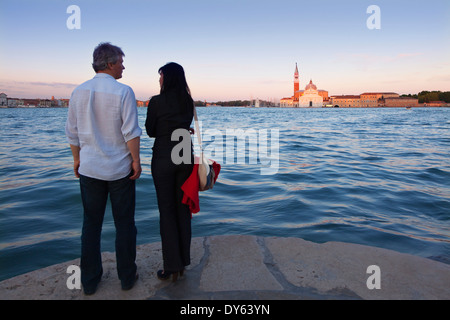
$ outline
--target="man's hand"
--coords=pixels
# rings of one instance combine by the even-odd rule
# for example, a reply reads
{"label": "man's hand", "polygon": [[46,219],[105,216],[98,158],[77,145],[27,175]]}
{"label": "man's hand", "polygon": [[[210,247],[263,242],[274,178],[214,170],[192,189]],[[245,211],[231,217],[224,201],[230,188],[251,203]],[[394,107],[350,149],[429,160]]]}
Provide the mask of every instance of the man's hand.
{"label": "man's hand", "polygon": [[80,165],[80,161],[78,160],[79,161],[74,161],[74,173],[76,178],[80,178],[79,172],[78,172]]}
{"label": "man's hand", "polygon": [[133,173],[130,179],[135,180],[139,178],[142,171],[140,161],[140,137],[137,137],[127,142],[127,145],[130,151],[132,159],[132,173]]}
{"label": "man's hand", "polygon": [[74,165],[73,165],[75,177],[78,178],[80,177],[79,173],[80,161],[80,146],[70,145],[74,161]]}
{"label": "man's hand", "polygon": [[132,164],[132,173],[133,173],[131,177],[129,178],[132,180],[137,180],[140,176],[142,171],[140,161],[133,161]]}

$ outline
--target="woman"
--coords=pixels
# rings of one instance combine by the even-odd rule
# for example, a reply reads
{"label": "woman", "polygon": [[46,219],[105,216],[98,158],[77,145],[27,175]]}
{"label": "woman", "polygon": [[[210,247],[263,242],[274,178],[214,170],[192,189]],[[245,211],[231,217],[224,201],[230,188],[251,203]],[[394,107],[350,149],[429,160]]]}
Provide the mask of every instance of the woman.
{"label": "woman", "polygon": [[171,158],[172,148],[180,142],[171,140],[172,132],[177,129],[183,129],[190,130],[193,117],[193,101],[185,77],[183,68],[175,63],[169,63],[159,69],[161,90],[159,95],[155,96],[149,101],[145,126],[149,136],[156,138],[154,142],[151,168],[155,187],[160,215],[160,230],[162,246],[164,269],[157,272],[158,278],[162,280],[170,279],[171,274],[175,282],[179,274],[183,275],[184,267],[190,264],[191,224],[191,214],[188,206],[182,203],[183,194],[181,187],[193,170],[193,157],[192,142],[190,153],[191,159],[190,164],[174,164]]}

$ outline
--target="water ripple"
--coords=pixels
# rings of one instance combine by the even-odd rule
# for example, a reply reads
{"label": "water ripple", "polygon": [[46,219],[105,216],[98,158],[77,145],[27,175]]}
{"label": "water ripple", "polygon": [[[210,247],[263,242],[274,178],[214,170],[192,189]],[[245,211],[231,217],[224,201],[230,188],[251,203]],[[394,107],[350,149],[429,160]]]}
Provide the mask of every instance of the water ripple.
{"label": "water ripple", "polygon": [[[249,234],[265,236],[294,236],[317,242],[340,241],[371,245],[438,259],[448,263],[450,259],[450,164],[447,159],[450,152],[450,108],[404,110],[400,108],[390,109],[300,109],[198,108],[203,128],[216,129],[221,132],[227,129],[279,129],[279,166],[277,175],[260,175],[261,164],[238,164],[220,159],[222,170],[218,181],[213,190],[201,193],[200,212],[192,217],[193,236],[220,234]],[[0,280],[31,270],[78,257],[79,253],[82,212],[78,181],[73,176],[71,155],[64,133],[64,126],[67,109],[0,109]],[[153,140],[143,134],[141,142],[143,173],[137,184],[136,217],[139,243],[159,241],[159,216],[150,165]],[[102,250],[114,251],[114,224],[110,214],[106,214],[103,231]],[[146,110],[142,107],[139,111],[139,124],[144,127]]]}

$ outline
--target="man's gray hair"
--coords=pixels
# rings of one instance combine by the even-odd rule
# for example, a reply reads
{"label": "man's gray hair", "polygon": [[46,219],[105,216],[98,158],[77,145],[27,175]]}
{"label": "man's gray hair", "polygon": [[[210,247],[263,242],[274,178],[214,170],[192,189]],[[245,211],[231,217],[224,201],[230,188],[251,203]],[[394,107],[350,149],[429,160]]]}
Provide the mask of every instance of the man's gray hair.
{"label": "man's gray hair", "polygon": [[95,49],[93,55],[93,61],[92,65],[95,71],[96,72],[104,70],[108,67],[108,63],[116,64],[120,56],[125,56],[123,52],[120,48],[109,43],[100,43]]}

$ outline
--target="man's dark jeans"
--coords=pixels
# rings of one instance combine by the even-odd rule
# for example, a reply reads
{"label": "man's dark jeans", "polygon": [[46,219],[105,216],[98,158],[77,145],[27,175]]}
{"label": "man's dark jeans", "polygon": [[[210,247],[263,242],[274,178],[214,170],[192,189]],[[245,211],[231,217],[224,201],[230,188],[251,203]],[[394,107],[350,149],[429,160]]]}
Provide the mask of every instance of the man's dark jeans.
{"label": "man's dark jeans", "polygon": [[136,243],[137,231],[134,218],[135,212],[135,180],[130,180],[129,176],[115,181],[104,181],[80,175],[80,186],[84,212],[84,216],[81,240],[82,244],[81,261],[81,282],[85,288],[95,288],[101,279],[103,273],[101,255],[101,231],[107,202],[108,194],[110,195],[111,206],[116,230],[116,239],[115,244],[118,276],[122,283],[122,286],[130,284],[134,281],[137,268],[135,263],[136,255]]}

